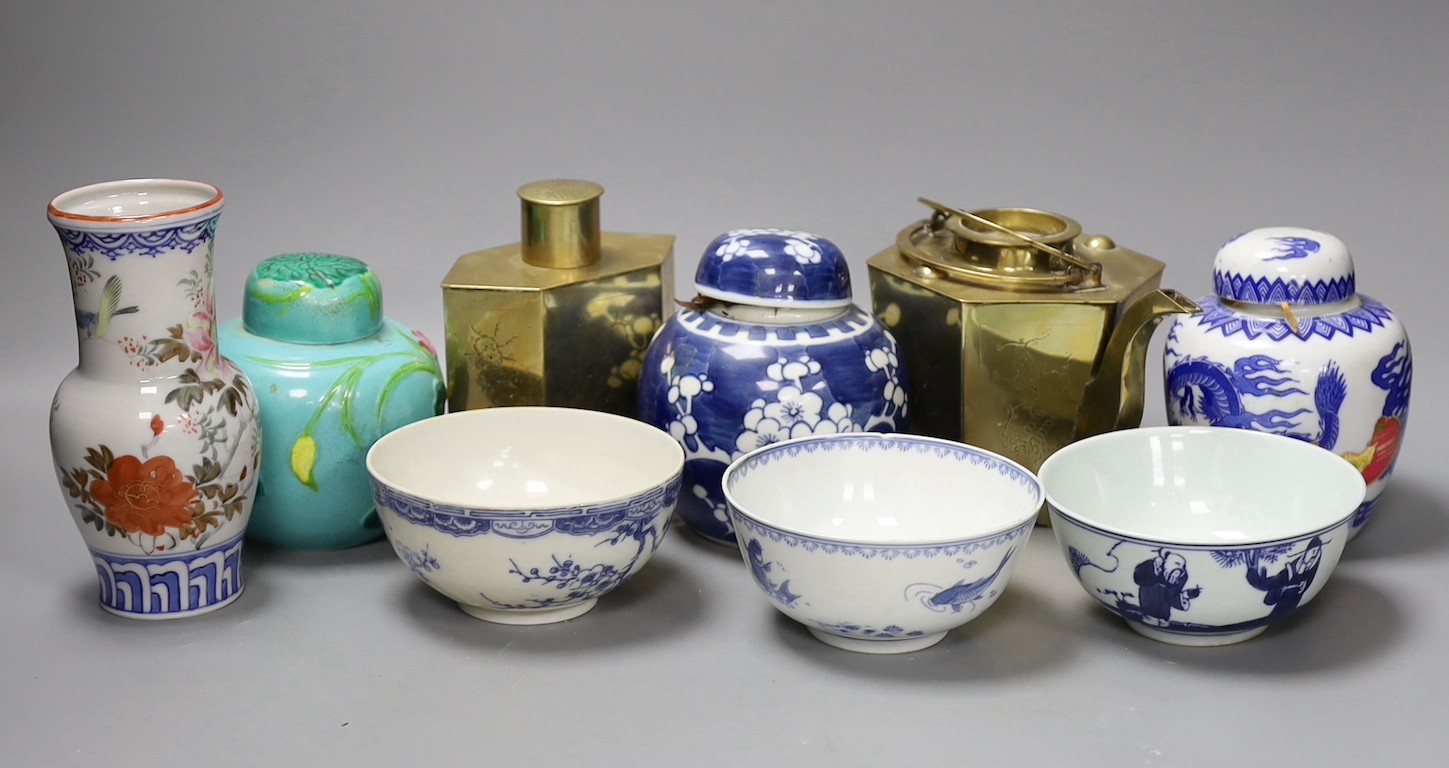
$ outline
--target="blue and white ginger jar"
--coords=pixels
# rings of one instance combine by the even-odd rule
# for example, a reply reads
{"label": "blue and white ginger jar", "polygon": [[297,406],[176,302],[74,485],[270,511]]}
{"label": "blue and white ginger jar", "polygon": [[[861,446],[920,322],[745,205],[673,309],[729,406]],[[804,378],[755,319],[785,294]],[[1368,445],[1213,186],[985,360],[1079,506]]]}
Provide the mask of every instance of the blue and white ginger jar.
{"label": "blue and white ginger jar", "polygon": [[1170,424],[1208,424],[1284,434],[1308,441],[1339,454],[1359,469],[1368,485],[1367,497],[1352,521],[1355,534],[1368,519],[1394,468],[1406,424],[1412,375],[1411,349],[1403,323],[1387,306],[1357,291],[1351,254],[1340,238],[1295,226],[1251,230],[1229,241],[1216,255],[1213,276],[1216,296],[1200,300],[1203,314],[1177,318],[1170,327],[1164,358],[1167,416]]}
{"label": "blue and white ginger jar", "polygon": [[696,272],[695,287],[701,299],[680,310],[654,337],[645,359],[639,397],[639,418],[669,432],[685,449],[684,485],[676,510],[680,519],[696,532],[719,543],[733,544],[736,540],[721,487],[722,473],[733,460],[756,448],[796,437],[847,432],[894,432],[906,429],[907,380],[895,339],[867,312],[853,304],[848,263],[834,243],[810,233],[773,229],[742,229],[726,232],[708,245]]}

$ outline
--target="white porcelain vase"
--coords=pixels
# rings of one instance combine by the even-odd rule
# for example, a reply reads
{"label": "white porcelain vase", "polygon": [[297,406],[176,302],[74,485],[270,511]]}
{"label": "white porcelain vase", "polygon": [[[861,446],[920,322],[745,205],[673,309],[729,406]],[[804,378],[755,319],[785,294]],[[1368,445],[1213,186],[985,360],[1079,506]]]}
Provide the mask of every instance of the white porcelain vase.
{"label": "white porcelain vase", "polygon": [[100,604],[111,613],[134,618],[176,618],[209,612],[236,600],[243,587],[240,553],[255,490],[259,457],[257,405],[247,378],[219,354],[216,344],[212,261],[214,234],[224,197],[214,186],[194,181],[142,179],[101,183],[69,191],[53,199],[47,212],[63,243],[74,299],[80,365],[61,382],[51,407],[50,428],[52,452],[63,495],[87,545],[100,582]]}

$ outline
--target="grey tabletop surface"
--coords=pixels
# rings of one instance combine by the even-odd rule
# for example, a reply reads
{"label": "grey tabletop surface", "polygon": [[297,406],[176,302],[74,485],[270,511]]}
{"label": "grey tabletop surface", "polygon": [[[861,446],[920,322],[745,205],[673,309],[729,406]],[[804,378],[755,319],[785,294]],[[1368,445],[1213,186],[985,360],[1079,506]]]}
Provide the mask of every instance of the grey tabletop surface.
{"label": "grey tabletop surface", "polygon": [[[1445,427],[1444,222],[1449,193],[1449,5],[1441,2],[1202,2],[602,3],[183,2],[20,4],[0,24],[0,366],[0,714],[0,765],[294,765],[1440,765],[1449,736],[1442,719],[1449,690],[1449,514]],[[577,176],[604,184],[604,229],[677,234],[678,293],[683,296],[704,243],[735,226],[807,229],[833,239],[850,257],[858,300],[867,301],[865,260],[923,212],[918,195],[967,207],[1028,206],[1059,212],[1167,263],[1167,285],[1206,295],[1212,254],[1228,237],[1259,225],[1296,224],[1335,232],[1354,250],[1360,289],[1399,310],[1415,343],[1417,382],[1401,461],[1377,514],[1318,599],[1290,622],[1240,646],[1182,649],[1144,640],[1096,606],[1074,583],[1047,529],[1036,529],[1006,595],[982,617],[925,652],[878,658],[829,649],[765,603],[735,553],[674,530],[643,572],[581,619],[545,627],[497,627],[465,616],[402,568],[385,541],[332,554],[248,548],[246,594],[209,616],[164,624],[121,620],[96,607],[94,573],[55,482],[46,447],[48,401],[76,358],[65,266],[43,207],[58,192],[95,181],[146,176],[205,179],[227,192],[216,249],[220,317],[239,314],[244,276],[263,257],[296,250],[342,252],[370,262],[384,283],[388,315],[441,337],[440,280],[458,254],[517,240],[517,186],[536,179]],[[1164,422],[1156,357],[1149,359],[1148,425]]]}

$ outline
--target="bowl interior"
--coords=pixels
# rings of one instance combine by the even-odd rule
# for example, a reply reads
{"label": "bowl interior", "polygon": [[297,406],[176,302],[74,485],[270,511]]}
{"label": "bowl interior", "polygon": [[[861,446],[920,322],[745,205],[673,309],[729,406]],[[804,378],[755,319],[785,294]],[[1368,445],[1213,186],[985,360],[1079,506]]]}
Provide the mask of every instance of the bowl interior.
{"label": "bowl interior", "polygon": [[376,442],[367,456],[368,471],[380,482],[408,494],[454,506],[520,510],[564,507],[630,497],[665,482],[683,469],[683,451],[672,437],[652,426],[625,417],[585,410],[545,407],[506,407],[459,412],[420,421],[393,431]]}
{"label": "bowl interior", "polygon": [[1018,526],[1035,515],[1042,499],[1038,484],[1031,472],[993,453],[946,441],[895,435],[840,435],[781,443],[750,454],[731,465],[724,480],[725,496],[740,514],[771,526],[810,536],[851,542],[896,543],[953,541],[991,534]]}
{"label": "bowl interior", "polygon": [[1332,526],[1351,514],[1363,500],[1366,487],[1360,474],[1348,462],[1326,450],[1292,438],[1237,429],[1166,427],[1117,431],[1078,442],[1059,451],[1044,463],[1039,474],[1050,505],[1070,517],[1108,531],[1152,540],[1203,544],[1261,542],[1287,538]]}

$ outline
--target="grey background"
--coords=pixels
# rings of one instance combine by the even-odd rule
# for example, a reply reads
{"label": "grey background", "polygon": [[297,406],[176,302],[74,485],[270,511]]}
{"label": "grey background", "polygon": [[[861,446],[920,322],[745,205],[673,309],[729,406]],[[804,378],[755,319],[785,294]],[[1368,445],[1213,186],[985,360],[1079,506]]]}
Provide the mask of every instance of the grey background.
{"label": "grey background", "polygon": [[[12,3],[0,24],[0,357],[0,520],[0,762],[9,765],[146,765],[205,756],[206,764],[761,765],[973,764],[1004,765],[1440,764],[1449,613],[1444,415],[1443,228],[1449,183],[1444,136],[1449,120],[1449,5],[1441,2],[1090,2],[782,3],[166,2]],[[1225,238],[1256,225],[1297,224],[1333,231],[1355,250],[1360,288],[1399,310],[1415,342],[1417,386],[1403,457],[1379,512],[1317,601],[1289,624],[1239,647],[1182,650],[1145,641],[1097,608],[1072,581],[1046,529],[1037,530],[1010,590],[990,612],[928,652],[877,659],[829,649],[765,605],[733,553],[674,532],[643,574],[582,619],[553,627],[503,628],[467,618],[410,576],[383,543],[331,555],[248,549],[248,591],[237,604],[205,618],[158,625],[117,620],[95,608],[93,574],[55,486],[46,448],[46,403],[76,358],[66,271],[43,207],[54,194],[85,183],[143,175],[210,180],[229,195],[216,250],[220,317],[238,314],[244,276],[259,259],[288,250],[326,250],[366,259],[383,278],[390,315],[441,339],[440,278],[460,253],[517,240],[516,186],[567,175],[602,182],[606,229],[676,233],[681,296],[705,242],[730,227],[775,226],[814,230],[850,254],[860,300],[867,301],[864,261],[923,213],[917,195],[971,207],[1028,205],[1058,212],[1168,263],[1167,283],[1195,296],[1208,292],[1211,255]],[[1147,423],[1163,421],[1156,388]]]}

